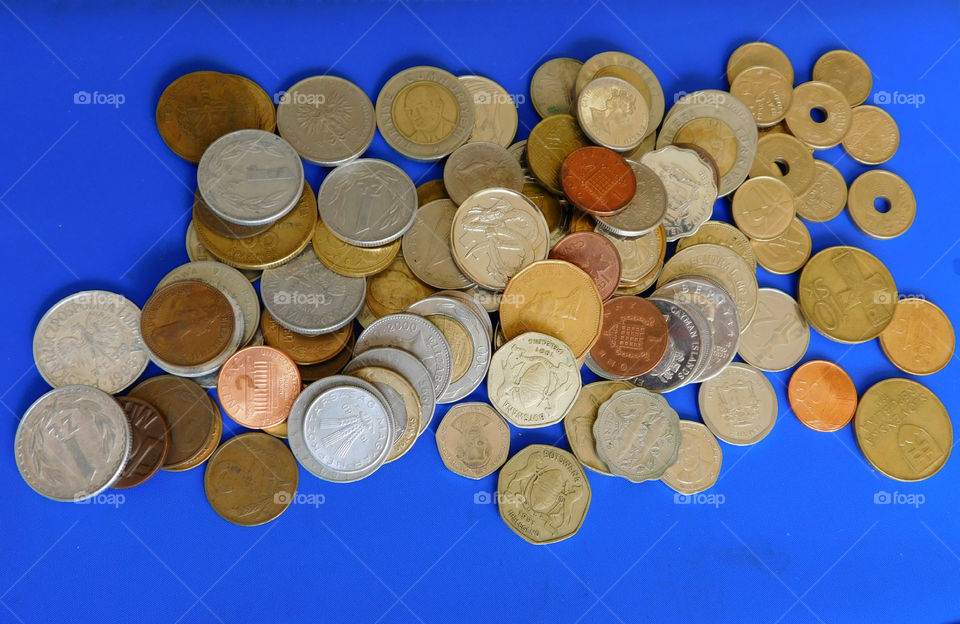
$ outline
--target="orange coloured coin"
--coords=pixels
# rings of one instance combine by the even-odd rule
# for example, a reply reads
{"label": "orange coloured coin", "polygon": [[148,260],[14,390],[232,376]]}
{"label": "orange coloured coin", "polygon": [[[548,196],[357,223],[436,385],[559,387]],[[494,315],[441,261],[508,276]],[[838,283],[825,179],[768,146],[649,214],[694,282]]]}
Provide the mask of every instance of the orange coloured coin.
{"label": "orange coloured coin", "polygon": [[815,431],[832,432],[843,428],[853,417],[857,408],[858,398],[856,388],[847,373],[837,365],[831,362],[820,360],[813,360],[805,363],[796,369],[789,382],[788,389],[788,396],[791,408],[802,424]]}
{"label": "orange coloured coin", "polygon": [[648,372],[662,360],[668,345],[668,327],[664,316],[657,307],[648,300],[635,296],[618,296],[604,303],[602,329],[599,338],[589,353],[600,367],[611,374],[623,378],[635,377]]}
{"label": "orange coloured coin", "polygon": [[630,202],[636,192],[636,178],[633,170],[619,154],[606,148],[594,146],[575,149],[564,159],[561,170],[561,181],[564,193],[574,206],[591,215],[604,217],[616,215]]}

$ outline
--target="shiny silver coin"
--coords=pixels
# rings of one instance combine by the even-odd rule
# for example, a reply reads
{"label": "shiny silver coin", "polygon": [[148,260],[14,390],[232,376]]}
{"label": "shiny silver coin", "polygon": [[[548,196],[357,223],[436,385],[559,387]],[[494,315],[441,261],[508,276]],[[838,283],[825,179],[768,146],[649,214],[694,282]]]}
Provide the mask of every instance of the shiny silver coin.
{"label": "shiny silver coin", "polygon": [[294,332],[309,335],[329,333],[347,325],[359,314],[365,301],[366,279],[343,276],[334,272],[321,263],[310,247],[285,265],[264,271],[261,281],[261,294],[265,307],[279,324]]}
{"label": "shiny silver coin", "polygon": [[796,365],[806,353],[810,339],[810,330],[808,322],[804,317],[796,300],[785,292],[771,288],[759,288],[758,293],[758,304],[755,316],[740,338],[739,353],[746,362],[762,370],[773,372],[785,370]]}
{"label": "shiny silver coin", "polygon": [[[210,253],[200,240],[196,232],[196,228],[192,219],[188,226],[185,241],[187,255],[191,262],[209,261],[220,262],[220,260]],[[260,278],[262,271],[258,270],[239,270],[249,282],[254,282]]]}
{"label": "shiny silver coin", "polygon": [[664,221],[668,204],[668,195],[663,182],[658,174],[646,165],[628,160],[636,178],[636,191],[633,198],[621,212],[611,217],[596,217],[596,228],[623,238],[637,238],[653,231]]}
{"label": "shiny silver coin", "polygon": [[694,305],[683,302],[675,302],[680,306],[684,308],[692,317],[700,335],[701,343],[701,357],[695,369],[688,382],[692,383],[700,379],[706,372],[712,358],[713,346],[713,336],[710,324],[703,310]]}
{"label": "shiny silver coin", "polygon": [[416,392],[420,402],[421,410],[420,428],[418,435],[426,430],[434,415],[436,403],[432,377],[420,360],[408,352],[400,349],[384,347],[367,350],[353,358],[343,370],[345,374],[364,367],[373,366],[389,369],[401,375],[409,382]]}
{"label": "shiny silver coin", "polygon": [[[639,79],[639,83],[634,82],[632,77],[630,82],[641,91],[647,101],[649,112],[649,120],[647,126],[647,135],[653,133],[663,119],[665,101],[662,87],[657,77],[649,67],[637,58],[625,53],[617,51],[607,51],[595,55],[584,62],[577,75],[575,87],[575,94],[579,94],[590,81],[597,77],[598,73],[602,75],[614,75],[625,78],[634,75]],[[623,72],[624,68],[631,73]]]}
{"label": "shiny silver coin", "polygon": [[717,196],[717,189],[713,169],[695,151],[670,145],[646,154],[641,158],[640,162],[651,169],[661,180],[666,191],[667,204],[663,222],[667,241],[673,241],[695,234],[704,223],[710,219]]}
{"label": "shiny silver coin", "polygon": [[376,247],[385,245],[401,237],[412,225],[416,216],[418,204],[416,188],[406,173],[394,164],[378,159],[359,159],[337,168],[328,174],[321,185],[317,199],[320,218],[330,231],[338,238],[349,244],[361,247]]}
{"label": "shiny silver coin", "polygon": [[594,143],[619,152],[629,152],[639,146],[647,134],[647,128],[649,113],[647,102],[639,90],[624,79],[608,76],[593,79],[585,85],[578,95],[576,115],[583,131]]}
{"label": "shiny silver coin", "polygon": [[355,353],[360,354],[369,349],[377,347],[391,347],[405,350],[418,358],[431,375],[436,398],[442,396],[452,381],[452,352],[446,339],[437,327],[425,319],[415,314],[402,313],[385,316],[371,323],[360,335],[355,346]]}
{"label": "shiny silver coin", "polygon": [[96,387],[110,394],[118,393],[131,385],[144,371],[149,361],[148,353],[140,334],[140,309],[126,297],[106,291],[92,290],[69,295],[52,306],[39,321],[33,338],[33,355],[39,374],[54,388],[78,384]]}
{"label": "shiny silver coin", "polygon": [[375,110],[369,98],[357,85],[345,79],[329,75],[307,77],[292,86],[282,95],[277,108],[277,128],[281,136],[289,142],[304,159],[322,166],[335,166],[344,164],[357,158],[371,145],[376,129]]}
{"label": "shiny silver coin", "polygon": [[232,132],[218,139],[207,148],[199,162],[197,175],[199,191],[205,203],[218,217],[232,223],[252,226],[273,223],[290,212],[301,198],[304,182],[303,166],[299,155],[293,147],[278,135],[261,130],[247,129]]}
{"label": "shiny silver coin", "polygon": [[452,256],[450,231],[458,205],[448,199],[436,199],[419,208],[412,226],[402,237],[402,253],[404,261],[417,278],[434,288],[447,289],[457,289],[470,287],[475,283],[462,273]]}
{"label": "shiny silver coin", "polygon": [[631,384],[659,393],[666,393],[681,387],[692,380],[703,357],[702,347],[704,342],[693,314],[684,306],[666,300],[650,299],[667,318],[669,341],[665,355],[653,369],[644,375],[628,380]]}
{"label": "shiny silver coin", "polygon": [[518,192],[522,191],[525,179],[521,165],[504,147],[490,142],[470,142],[455,150],[446,161],[443,174],[444,186],[452,201],[458,206],[475,193],[491,188],[507,188]]}
{"label": "shiny silver coin", "polygon": [[109,394],[92,387],[80,385],[68,385],[48,392],[35,401],[27,410],[17,429],[14,444],[16,463],[22,477],[29,486],[44,497],[59,501],[80,501],[94,496],[109,487],[119,478],[129,455],[132,443],[132,435],[129,423],[120,406]]}
{"label": "shiny silver coin", "polygon": [[492,340],[494,333],[493,325],[488,311],[484,308],[479,299],[471,294],[472,291],[448,290],[442,290],[434,294],[441,295],[455,298],[467,303],[476,313],[487,330],[488,338]]}
{"label": "shiny silver coin", "polygon": [[775,390],[763,372],[747,364],[736,362],[731,364],[718,376],[702,384],[698,394],[698,404],[704,423],[717,438],[734,445],[748,445],[756,443],[768,435],[775,425],[778,413],[778,402]]}

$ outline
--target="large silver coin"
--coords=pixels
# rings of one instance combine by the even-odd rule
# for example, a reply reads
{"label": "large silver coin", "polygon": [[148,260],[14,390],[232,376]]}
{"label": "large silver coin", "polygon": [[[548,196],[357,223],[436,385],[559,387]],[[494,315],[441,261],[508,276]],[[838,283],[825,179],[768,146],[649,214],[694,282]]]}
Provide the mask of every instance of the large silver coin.
{"label": "large silver coin", "polygon": [[332,332],[350,323],[360,312],[365,301],[366,279],[343,276],[334,272],[321,263],[312,249],[308,248],[291,261],[279,267],[265,270],[261,279],[261,294],[265,307],[279,324],[294,332],[309,335],[316,335]]}
{"label": "large silver coin", "polygon": [[455,298],[465,302],[475,311],[487,330],[489,340],[493,340],[494,330],[489,313],[484,307],[479,299],[472,294],[473,291],[447,290],[442,290],[434,294],[441,295]]}
{"label": "large silver coin", "polygon": [[277,128],[281,136],[289,142],[303,158],[318,165],[329,166],[341,165],[357,158],[369,147],[375,134],[376,124],[374,107],[364,91],[350,81],[330,75],[308,77],[291,86],[282,96],[277,108]]}
{"label": "large silver coin", "polygon": [[676,411],[671,408],[664,397],[641,388],[620,390],[600,406],[593,429],[598,455],[607,464],[611,472],[635,482],[657,479],[676,461],[681,441],[680,421]]}
{"label": "large silver coin", "polygon": [[404,261],[417,278],[434,288],[447,289],[457,289],[470,287],[474,282],[463,274],[452,257],[450,232],[457,205],[449,199],[437,199],[426,204],[418,210],[412,227],[402,236],[402,253]]}
{"label": "large silver coin", "polygon": [[473,131],[468,141],[473,142],[492,142],[504,147],[510,145],[516,135],[518,124],[518,113],[516,104],[511,96],[501,85],[486,77],[473,75],[465,75],[458,78],[470,94],[473,104],[475,121]]}
{"label": "large silver coin", "polygon": [[132,437],[130,426],[121,406],[108,394],[91,386],[71,385],[49,391],[38,399],[28,408],[17,429],[14,443],[17,466],[25,482],[41,495],[59,501],[79,501],[93,496],[111,486],[121,474],[131,449]]}
{"label": "large silver coin", "polygon": [[525,178],[521,165],[504,147],[491,142],[470,142],[455,150],[445,162],[443,174],[444,186],[452,201],[458,205],[475,193],[491,188],[506,188],[519,192],[523,190]]}
{"label": "large silver coin", "polygon": [[218,139],[207,148],[198,165],[198,186],[201,196],[211,211],[224,220],[242,225],[261,225],[274,222],[290,212],[301,198],[304,182],[303,166],[299,155],[293,147],[278,135],[261,130],[247,129],[232,132]]}
{"label": "large silver coin", "polygon": [[418,358],[431,375],[435,396],[439,397],[445,392],[452,379],[452,353],[446,339],[437,327],[425,319],[414,314],[401,313],[385,316],[373,322],[362,332],[355,345],[355,353],[360,354],[369,349],[377,347],[391,347],[405,350]]}
{"label": "large silver coin", "polygon": [[105,291],[93,290],[79,292],[62,299],[48,310],[38,323],[33,342],[33,355],[39,373],[53,387],[81,384],[96,387],[110,394],[118,393],[128,387],[143,373],[149,360],[140,332],[140,308],[121,295]]}
{"label": "large silver coin", "polygon": [[376,247],[385,245],[401,237],[413,224],[417,211],[418,202],[416,188],[406,173],[394,164],[378,159],[359,159],[335,169],[327,175],[320,187],[317,200],[320,218],[333,234],[348,244],[363,247]]}
{"label": "large silver coin", "polygon": [[691,381],[696,373],[703,357],[703,338],[692,313],[685,306],[665,300],[649,299],[664,315],[667,321],[669,340],[667,350],[660,362],[650,371],[641,376],[628,380],[631,384],[659,393],[665,393],[676,389]]}
{"label": "large silver coin", "polygon": [[668,196],[664,184],[659,175],[646,165],[628,160],[636,178],[637,189],[633,198],[621,212],[611,217],[596,217],[596,228],[624,238],[638,238],[656,229],[664,220],[668,205]]}
{"label": "large silver coin", "polygon": [[802,359],[806,352],[810,341],[810,328],[797,303],[791,296],[784,292],[773,288],[761,288],[758,292],[758,304],[755,316],[740,338],[739,352],[745,361],[762,370],[772,372],[785,370],[794,366]]}
{"label": "large silver coin", "polygon": [[668,146],[643,155],[640,162],[654,171],[662,181],[666,192],[667,206],[663,221],[667,240],[672,241],[695,234],[704,223],[710,219],[717,196],[717,188],[712,168],[695,151],[674,146]]}
{"label": "large silver coin", "polygon": [[353,358],[343,370],[348,372],[362,367],[375,366],[391,370],[401,375],[409,382],[416,392],[420,402],[421,410],[420,428],[418,435],[423,433],[427,428],[433,417],[435,411],[436,399],[431,375],[419,360],[408,352],[401,349],[382,347],[367,350]]}
{"label": "large silver coin", "polygon": [[731,364],[718,376],[701,384],[698,396],[700,412],[705,424],[718,438],[734,445],[748,445],[756,443],[768,435],[775,425],[778,412],[778,403],[775,390],[763,372],[747,364],[737,362]]}
{"label": "large silver coin", "polygon": [[[628,54],[617,51],[609,51],[597,54],[587,60],[581,67],[576,79],[575,94],[579,94],[589,82],[595,78],[597,74],[618,76],[625,79],[631,77],[629,81],[639,90],[647,101],[649,112],[649,120],[647,126],[647,135],[653,133],[660,124],[664,114],[665,102],[662,86],[656,76],[648,66],[638,59]],[[630,70],[631,74],[623,73],[622,69]],[[633,73],[639,78],[639,83],[632,76]]]}

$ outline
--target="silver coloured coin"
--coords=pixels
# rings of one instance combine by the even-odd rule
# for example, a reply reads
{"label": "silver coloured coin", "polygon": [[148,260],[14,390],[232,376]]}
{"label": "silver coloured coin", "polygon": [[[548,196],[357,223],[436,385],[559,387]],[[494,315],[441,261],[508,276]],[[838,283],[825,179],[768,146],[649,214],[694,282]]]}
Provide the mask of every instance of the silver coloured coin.
{"label": "silver coloured coin", "polygon": [[666,353],[658,364],[649,372],[641,376],[627,380],[634,385],[658,393],[665,393],[676,389],[691,381],[703,357],[701,333],[693,316],[687,307],[670,301],[650,298],[650,302],[658,307],[667,320],[669,341]]}
{"label": "silver coloured coin", "polygon": [[740,337],[739,352],[745,361],[761,370],[774,372],[788,369],[797,364],[806,353],[810,338],[810,328],[797,303],[791,296],[784,292],[773,288],[759,288],[757,310],[752,321]]}
{"label": "silver coloured coin", "polygon": [[431,375],[436,398],[442,396],[452,381],[452,352],[446,339],[437,327],[425,319],[415,314],[403,313],[388,315],[373,322],[360,334],[355,346],[355,353],[360,354],[375,347],[391,347],[401,349],[410,353],[418,358]]}
{"label": "silver coloured coin", "polygon": [[378,159],[359,159],[332,170],[321,184],[317,199],[320,218],[332,233],[346,243],[361,247],[376,247],[385,245],[401,237],[412,225],[416,216],[418,204],[416,188],[406,173],[394,164]]}
{"label": "silver coloured coin", "polygon": [[470,94],[473,104],[475,121],[473,131],[468,141],[489,141],[506,148],[512,142],[516,135],[518,124],[518,114],[516,104],[511,96],[501,85],[486,77],[471,75],[465,75],[458,78],[464,85]]}
{"label": "silver coloured coin", "polygon": [[674,146],[668,146],[643,155],[640,162],[651,169],[661,180],[666,191],[667,205],[663,221],[667,240],[672,241],[695,234],[705,222],[710,219],[717,196],[717,189],[712,168],[694,151]]}
{"label": "silver coloured coin", "polygon": [[245,129],[229,133],[218,139],[207,148],[198,165],[198,187],[203,200],[213,213],[228,222],[251,226],[272,223],[289,213],[301,198],[304,182],[303,165],[299,155],[291,145],[275,134],[261,130]]}
{"label": "silver coloured coin", "polygon": [[444,185],[452,201],[459,206],[474,193],[492,188],[507,188],[518,192],[522,191],[525,179],[521,166],[513,156],[502,146],[489,142],[470,142],[455,150],[446,161],[443,174]]}
{"label": "silver coloured coin", "polygon": [[187,263],[172,270],[158,284],[155,291],[173,282],[185,280],[200,280],[230,294],[240,307],[244,323],[244,331],[240,344],[245,345],[251,341],[259,328],[261,311],[259,298],[252,284],[237,269],[216,261],[201,261]]}
{"label": "silver coloured coin", "polygon": [[573,106],[577,75],[583,65],[581,61],[571,58],[562,57],[549,60],[540,65],[531,78],[530,91],[530,98],[534,108],[541,118],[556,114],[574,114]]}
{"label": "silver coloured coin", "polygon": [[653,133],[660,124],[665,110],[665,101],[662,87],[656,76],[648,66],[638,59],[626,53],[615,51],[610,51],[596,54],[585,62],[578,73],[576,81],[575,93],[579,94],[588,83],[595,78],[597,73],[607,68],[616,67],[626,68],[638,76],[644,87],[641,92],[647,100],[649,112],[649,120],[647,128],[647,134]]}
{"label": "silver coloured coin", "polygon": [[109,487],[119,478],[129,455],[132,443],[132,433],[127,418],[117,402],[104,391],[85,385],[68,385],[47,392],[30,406],[18,426],[14,442],[16,462],[21,475],[28,485],[41,495],[57,501],[80,501],[94,496]]}
{"label": "silver coloured coin", "polygon": [[386,142],[399,153],[414,160],[433,161],[443,158],[465,143],[473,133],[475,125],[475,115],[472,97],[463,83],[450,73],[438,68],[426,66],[419,66],[404,70],[390,78],[379,93],[375,107],[378,127]]}
{"label": "silver coloured coin", "polygon": [[420,428],[418,435],[424,433],[431,421],[435,412],[436,400],[432,377],[420,360],[408,352],[397,348],[381,347],[372,348],[357,355],[348,363],[343,372],[348,373],[359,368],[370,366],[382,367],[393,371],[401,375],[409,382],[416,392],[420,402],[421,410]]}
{"label": "silver coloured coin", "polygon": [[[192,219],[188,226],[186,235],[185,244],[188,258],[192,262],[209,261],[220,262],[202,243],[197,235],[195,226]],[[260,278],[262,271],[258,270],[239,270],[249,282],[254,282]]]}
{"label": "silver coloured coin", "polygon": [[492,340],[494,334],[494,330],[490,316],[487,310],[484,308],[479,299],[473,296],[470,291],[450,290],[442,290],[434,294],[441,295],[458,299],[468,304],[474,310],[486,329],[488,335],[488,339]]}
{"label": "silver coloured coin", "polygon": [[281,136],[289,142],[304,159],[322,166],[339,166],[357,158],[371,145],[376,129],[375,110],[369,98],[357,85],[345,79],[329,75],[308,77],[294,84],[282,96],[277,108],[277,128]]}
{"label": "silver coloured coin", "polygon": [[684,302],[677,302],[677,304],[685,309],[692,317],[700,335],[701,343],[701,357],[688,383],[693,383],[699,380],[706,372],[712,358],[713,346],[713,336],[711,327],[705,314],[700,308],[691,304]]}
{"label": "silver coloured coin", "polygon": [[653,231],[664,221],[668,205],[668,195],[660,176],[646,165],[628,160],[636,178],[637,190],[633,198],[621,212],[611,217],[596,217],[596,228],[623,238],[637,238]]}
{"label": "silver coloured coin", "polygon": [[[407,417],[405,405],[403,399],[397,391],[387,383],[381,382],[367,382],[372,384],[382,395],[388,410],[392,424],[392,438],[390,443],[392,447],[407,427]],[[346,371],[340,371],[344,374],[350,374]]]}
{"label": "silver coloured coin", "polygon": [[470,305],[458,299],[439,295],[434,295],[420,300],[408,307],[405,312],[416,314],[425,318],[434,315],[446,316],[461,324],[466,330],[471,340],[473,357],[472,362],[466,372],[457,379],[453,379],[445,391],[436,398],[439,403],[449,403],[458,401],[473,392],[485,379],[490,365],[491,353],[491,346],[486,327]]}
{"label": "silver coloured coin", "polygon": [[140,334],[140,309],[132,302],[119,294],[98,290],[90,290],[69,295],[52,306],[39,321],[33,338],[33,355],[39,374],[54,388],[71,385],[86,385],[98,388],[109,394],[115,394],[130,386],[144,371],[149,361],[148,353]]}
{"label": "silver coloured coin", "polygon": [[475,283],[465,276],[454,261],[450,247],[450,230],[458,206],[450,199],[437,199],[426,204],[417,211],[413,225],[402,237],[402,253],[404,261],[417,278],[434,288],[447,289],[467,288]]}
{"label": "silver coloured coin", "polygon": [[649,113],[646,99],[635,87],[625,80],[615,77],[609,76],[592,79],[581,91],[578,96],[576,115],[583,131],[594,143],[618,152],[628,152],[640,145],[646,135]]}
{"label": "silver coloured coin", "polygon": [[680,422],[676,411],[671,408],[664,397],[641,388],[618,391],[599,407],[593,430],[598,456],[607,464],[611,472],[635,482],[657,479],[676,461],[681,442]]}
{"label": "silver coloured coin", "polygon": [[322,264],[309,246],[299,256],[279,267],[265,270],[261,279],[261,294],[265,307],[279,324],[294,332],[309,335],[316,335],[333,332],[352,322],[360,312],[365,301],[366,279],[343,276],[334,272]]}
{"label": "silver coloured coin", "polygon": [[730,364],[720,375],[700,385],[698,403],[704,423],[719,439],[734,445],[748,445],[756,443],[768,435],[775,425],[778,412],[778,403],[775,390],[763,372],[747,364],[736,362]]}
{"label": "silver coloured coin", "polygon": [[614,381],[627,380],[625,378],[614,375],[603,369],[588,352],[584,358],[584,365],[586,365],[588,369],[600,378],[610,381]]}

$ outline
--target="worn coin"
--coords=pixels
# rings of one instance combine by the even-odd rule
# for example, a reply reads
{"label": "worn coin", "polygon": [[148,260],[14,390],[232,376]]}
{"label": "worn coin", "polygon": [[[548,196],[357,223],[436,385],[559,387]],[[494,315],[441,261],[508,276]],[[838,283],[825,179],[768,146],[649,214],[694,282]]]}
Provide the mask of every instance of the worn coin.
{"label": "worn coin", "polygon": [[791,377],[788,387],[788,398],[792,410],[802,424],[815,431],[830,432],[842,429],[855,415],[857,404],[857,390],[848,374],[835,363],[822,360],[811,360],[798,367]]}
{"label": "worn coin", "polygon": [[444,185],[452,201],[458,206],[474,193],[491,188],[504,188],[519,191],[523,190],[525,178],[519,162],[503,147],[496,143],[479,141],[467,143],[453,152],[446,161],[443,172]]}
{"label": "worn coin", "polygon": [[419,425],[417,436],[425,432],[433,417],[436,403],[436,398],[432,376],[419,359],[407,351],[395,348],[380,347],[370,349],[356,355],[348,364],[352,367],[364,367],[371,366],[389,369],[401,375],[409,382],[416,392],[420,408],[420,414],[416,421]]}
{"label": "worn coin", "polygon": [[615,215],[596,218],[596,228],[624,238],[637,238],[651,232],[663,223],[668,209],[668,195],[663,181],[658,173],[645,164],[628,160],[627,162],[633,171],[636,181],[636,190],[632,198],[623,209]]}
{"label": "worn coin", "polygon": [[446,414],[437,429],[436,440],[441,459],[446,467],[454,473],[473,479],[480,479],[491,474],[501,467],[507,460],[510,444],[510,432],[508,424],[489,404],[477,402],[468,402],[455,405]]}
{"label": "worn coin", "polygon": [[792,97],[793,85],[781,74],[771,67],[755,66],[744,69],[731,81],[730,92],[747,106],[751,111],[759,127],[767,127],[775,125],[784,119]]}
{"label": "worn coin", "polygon": [[465,86],[471,97],[475,119],[473,130],[468,141],[492,142],[505,148],[511,144],[516,135],[518,124],[518,114],[516,105],[509,93],[499,84],[488,78],[472,75],[466,75],[457,78]]}
{"label": "worn coin", "polygon": [[647,134],[649,115],[647,102],[642,93],[624,79],[608,76],[594,79],[587,83],[579,93],[577,101],[577,117],[585,134],[598,145],[620,152],[631,151],[639,145]]}
{"label": "worn coin", "polygon": [[808,260],[812,251],[812,238],[807,228],[800,219],[794,218],[786,231],[778,237],[766,241],[750,240],[757,262],[768,271],[775,274],[790,274],[800,270]]}
{"label": "worn coin", "polygon": [[[191,219],[186,232],[185,245],[188,257],[191,262],[214,261],[220,262],[220,259],[215,256],[203,245],[198,236],[193,220]],[[239,269],[246,279],[251,282],[257,281],[261,275],[261,271],[257,270],[251,270]]]}
{"label": "worn coin", "polygon": [[157,409],[145,401],[127,396],[114,397],[122,408],[131,428],[132,440],[130,452],[120,477],[111,487],[118,488],[127,488],[142,484],[156,473],[164,462],[170,447],[170,430],[164,418]]}
{"label": "worn coin", "polygon": [[667,202],[666,210],[662,221],[668,241],[674,241],[694,234],[710,218],[717,195],[717,188],[712,170],[696,152],[674,146],[667,146],[644,155],[641,159],[641,164],[651,169],[660,179],[665,190]]}
{"label": "worn coin", "polygon": [[809,345],[810,335],[809,327],[796,302],[791,296],[779,290],[771,288],[761,288],[758,292],[758,300],[757,311],[750,325],[742,332],[739,347],[739,353],[746,362],[762,370],[774,372],[793,367],[803,358]]}
{"label": "worn coin", "polygon": [[887,112],[875,106],[861,105],[853,108],[851,112],[851,123],[848,131],[843,138],[842,143],[845,150],[853,159],[863,164],[872,165],[877,165],[887,161],[894,155],[899,145],[899,130],[897,124]]}
{"label": "worn coin", "polygon": [[662,299],[651,298],[650,300],[663,314],[667,322],[669,339],[667,349],[661,361],[652,369],[644,375],[628,380],[634,385],[658,393],[670,392],[692,381],[703,368],[703,361],[709,357],[708,349],[704,349],[706,338],[703,334],[694,316],[695,310],[688,305]]}
{"label": "worn coin", "polygon": [[911,297],[898,300],[891,322],[879,337],[881,347],[887,357],[900,370],[913,375],[927,375],[942,370],[952,359],[955,348],[955,333],[949,317],[935,304],[924,298]]}
{"label": "worn coin", "polygon": [[699,409],[704,422],[717,438],[734,445],[750,445],[760,441],[772,431],[778,414],[778,405],[775,391],[763,372],[749,365],[736,362],[730,364],[722,373],[701,385],[698,396]]}
{"label": "worn coin", "polygon": [[642,388],[635,388],[617,392],[599,408],[598,415],[593,427],[599,456],[607,465],[612,473],[624,477],[633,482],[639,482],[660,478],[676,460],[681,441],[680,421],[676,411],[672,409],[664,397]]}
{"label": "worn coin", "polygon": [[815,222],[825,222],[835,217],[841,213],[847,201],[847,186],[843,177],[834,166],[824,161],[815,159],[813,180],[808,189],[797,197],[796,207],[797,215],[805,220]]}
{"label": "worn coin", "polygon": [[408,351],[419,359],[430,373],[434,386],[435,396],[439,397],[446,391],[452,379],[452,352],[445,338],[438,328],[425,319],[415,314],[403,313],[389,315],[374,322],[363,331],[357,341],[355,348],[356,353],[360,354],[375,347],[393,347]]}
{"label": "worn coin", "polygon": [[711,220],[704,223],[697,232],[689,236],[677,240],[676,250],[680,251],[694,245],[703,243],[714,244],[729,248],[740,256],[755,270],[757,266],[757,259],[750,241],[741,231],[734,226],[724,222]]}
{"label": "worn coin", "polygon": [[758,66],[771,68],[780,73],[791,86],[794,80],[794,72],[789,59],[780,49],[768,43],[760,41],[746,43],[737,48],[729,57],[726,70],[728,82],[732,84],[738,75],[749,68]]}
{"label": "worn coin", "polygon": [[269,346],[251,346],[240,350],[228,359],[220,370],[217,386],[218,397],[225,413],[237,423],[247,428],[256,429],[272,427],[287,419],[291,407],[301,389],[301,377],[295,362],[280,350]]}
{"label": "worn coin", "polygon": [[731,211],[734,221],[739,229],[751,239],[767,241],[778,237],[787,231],[796,214],[796,197],[787,185],[776,178],[763,176],[752,178],[743,183],[734,194]]}
{"label": "worn coin", "polygon": [[638,289],[632,295],[647,289],[655,282],[663,264],[667,246],[665,230],[662,226],[658,226],[655,230],[638,238],[630,239],[621,238],[600,230],[598,232],[612,242],[617,249],[621,259],[621,282],[617,294],[626,294],[619,291],[625,287]]}
{"label": "worn coin", "polygon": [[360,247],[347,243],[335,236],[323,222],[318,219],[312,240],[312,247],[319,260],[330,269],[339,274],[350,277],[364,277],[378,273],[386,269],[393,261],[401,249],[401,240],[396,240],[386,245],[377,247]]}
{"label": "worn coin", "polygon": [[582,211],[595,216],[612,216],[622,211],[634,196],[636,189],[636,179],[629,164],[615,152],[603,147],[589,146],[574,150],[564,159],[561,169],[561,182],[564,193],[571,203]]}
{"label": "worn coin", "polygon": [[872,85],[872,74],[869,68],[862,58],[848,50],[837,49],[825,53],[815,63],[812,70],[812,80],[829,84],[843,93],[851,106],[856,106],[864,102],[869,95]]}
{"label": "worn coin", "polygon": [[353,335],[353,324],[348,324],[336,331],[312,336],[294,332],[279,324],[268,311],[264,310],[262,314],[259,326],[266,344],[283,352],[295,362],[300,365],[312,365],[327,361],[337,355],[349,342]]}
{"label": "worn coin", "polygon": [[847,200],[847,206],[851,217],[859,229],[869,236],[880,239],[894,238],[906,232],[913,223],[916,213],[916,199],[908,184],[900,177],[891,172],[877,169],[873,169],[858,176],[850,185]]}
{"label": "worn coin", "polygon": [[574,404],[568,411],[563,421],[566,438],[574,454],[584,466],[601,474],[611,475],[609,467],[597,454],[593,426],[596,420],[599,407],[618,391],[631,389],[633,386],[624,381],[602,381],[584,385]]}
{"label": "worn coin", "polygon": [[402,255],[398,255],[386,270],[368,278],[367,283],[366,305],[375,317],[379,318],[387,315],[401,312],[414,302],[434,293],[435,289],[422,282],[413,274]]}
{"label": "worn coin", "polygon": [[780,179],[796,196],[801,196],[809,190],[814,181],[817,172],[812,154],[808,148],[795,137],[785,134],[771,134],[758,139],[756,157],[750,169],[750,177],[766,176]]}
{"label": "worn coin", "polygon": [[807,145],[815,149],[826,149],[838,145],[851,127],[852,118],[850,105],[843,94],[834,87],[826,83],[818,82],[808,82],[797,86],[794,90],[791,102],[785,120],[790,132]]}
{"label": "worn coin", "polygon": [[694,421],[680,419],[681,442],[676,461],[661,475],[660,480],[677,492],[688,496],[707,490],[715,484],[719,476],[722,462],[722,452],[716,438],[705,425]]}
{"label": "worn coin", "polygon": [[561,171],[562,165],[567,156],[577,149],[590,145],[590,141],[583,133],[575,117],[568,114],[556,114],[545,118],[532,129],[527,140],[526,149],[527,162],[531,172],[540,184],[549,191],[560,196],[564,191],[561,180]]}
{"label": "worn coin", "polygon": [[538,67],[531,78],[530,89],[530,96],[531,102],[538,115],[542,118],[557,114],[570,114],[574,112],[574,100],[576,80],[583,63],[576,59],[561,57],[548,60]]}

